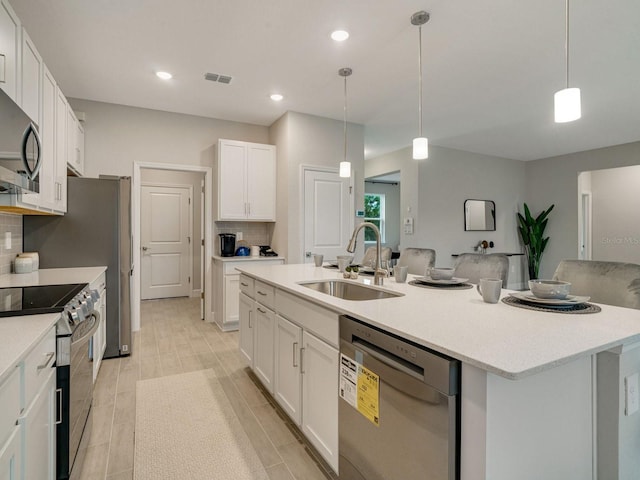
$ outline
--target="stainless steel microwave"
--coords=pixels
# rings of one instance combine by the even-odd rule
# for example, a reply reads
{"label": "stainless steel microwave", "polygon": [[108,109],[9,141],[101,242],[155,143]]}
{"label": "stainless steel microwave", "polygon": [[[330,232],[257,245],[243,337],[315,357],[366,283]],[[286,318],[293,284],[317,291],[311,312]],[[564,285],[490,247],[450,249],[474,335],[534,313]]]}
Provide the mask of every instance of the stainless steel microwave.
{"label": "stainless steel microwave", "polygon": [[0,88],[0,193],[39,193],[39,182],[38,176],[41,158],[41,146],[37,124]]}

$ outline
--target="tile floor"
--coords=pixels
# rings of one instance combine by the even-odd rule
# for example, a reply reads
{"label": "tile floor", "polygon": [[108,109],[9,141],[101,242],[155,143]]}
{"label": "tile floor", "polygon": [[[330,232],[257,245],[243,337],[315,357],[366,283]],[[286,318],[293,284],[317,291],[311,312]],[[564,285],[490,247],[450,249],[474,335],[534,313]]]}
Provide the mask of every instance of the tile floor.
{"label": "tile floor", "polygon": [[248,368],[238,352],[238,332],[223,333],[214,325],[199,320],[199,299],[180,298],[175,299],[144,301],[141,306],[141,331],[134,334],[133,354],[129,357],[103,360],[95,387],[93,427],[80,480],[129,480],[133,479],[135,407],[135,385],[137,380],[176,374],[196,370],[210,368],[215,370],[234,409],[251,441],[271,480],[332,480],[337,478],[323,460],[306,444],[301,435],[261,386],[256,378]]}

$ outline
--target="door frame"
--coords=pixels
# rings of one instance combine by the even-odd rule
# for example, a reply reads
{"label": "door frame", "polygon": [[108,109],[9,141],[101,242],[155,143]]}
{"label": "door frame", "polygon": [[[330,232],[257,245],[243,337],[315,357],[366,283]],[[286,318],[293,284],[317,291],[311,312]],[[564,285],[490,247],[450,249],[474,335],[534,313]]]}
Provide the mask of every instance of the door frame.
{"label": "door frame", "polygon": [[191,165],[169,164],[134,161],[133,165],[132,186],[132,227],[133,237],[132,242],[133,256],[133,267],[131,287],[132,309],[132,331],[140,331],[140,299],[141,295],[140,286],[140,210],[141,188],[141,169],[145,168],[166,170],[196,172],[204,173],[205,190],[204,194],[205,206],[205,223],[204,227],[205,251],[203,266],[204,284],[204,299],[205,321],[212,322],[212,295],[211,282],[205,281],[212,276],[212,230],[213,226],[212,205],[212,192],[213,188],[212,167],[207,167]]}
{"label": "door frame", "polygon": [[[311,172],[332,173],[339,174],[339,168],[326,166],[303,164],[300,167],[300,178],[299,182],[300,186],[299,196],[301,205],[299,218],[300,224],[299,234],[300,254],[301,263],[306,263],[305,257],[306,245],[306,240],[305,193],[305,180],[307,172]],[[355,185],[355,172],[352,170],[349,180],[349,206],[350,212],[348,216],[349,220],[349,229],[353,232],[355,220]]]}
{"label": "door frame", "polygon": [[[189,193],[188,216],[188,235],[191,240],[188,245],[188,254],[189,258],[188,277],[193,279],[193,253],[194,251],[193,246],[195,241],[195,233],[193,230],[194,225],[193,214],[193,209],[194,205],[191,201],[193,198],[193,185],[187,184],[170,184],[158,182],[152,182],[146,181],[141,183],[140,187],[149,187],[172,188],[178,188],[187,189]],[[193,280],[189,284],[188,297],[193,297]],[[140,271],[142,268],[142,261],[140,264]],[[202,266],[201,267],[201,273],[202,271]]]}

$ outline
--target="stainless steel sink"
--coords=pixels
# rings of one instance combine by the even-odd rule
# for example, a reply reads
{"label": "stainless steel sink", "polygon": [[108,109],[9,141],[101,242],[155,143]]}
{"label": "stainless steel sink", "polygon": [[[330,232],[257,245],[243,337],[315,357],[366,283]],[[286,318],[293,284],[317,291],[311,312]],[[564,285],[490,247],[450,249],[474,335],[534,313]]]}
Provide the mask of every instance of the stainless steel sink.
{"label": "stainless steel sink", "polygon": [[320,281],[299,282],[299,285],[325,294],[347,300],[360,301],[380,299],[399,297],[404,295],[404,294],[381,289],[359,283],[354,283],[349,281],[337,280],[322,280]]}

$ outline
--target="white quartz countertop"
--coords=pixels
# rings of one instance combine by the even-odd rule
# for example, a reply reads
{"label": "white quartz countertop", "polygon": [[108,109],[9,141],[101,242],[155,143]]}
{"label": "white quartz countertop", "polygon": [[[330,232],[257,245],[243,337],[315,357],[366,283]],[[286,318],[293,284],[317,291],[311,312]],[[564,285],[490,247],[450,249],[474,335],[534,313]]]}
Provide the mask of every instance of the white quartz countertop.
{"label": "white quartz countertop", "polygon": [[55,285],[79,283],[91,283],[101,275],[106,270],[107,266],[100,266],[96,267],[57,268],[51,269],[41,269],[35,272],[20,274],[7,274],[0,276],[0,288],[13,287],[18,287],[42,285]]}
{"label": "white quartz countertop", "polygon": [[250,261],[252,262],[257,261],[280,260],[285,260],[285,257],[279,256],[237,256],[227,257],[217,256],[213,256],[213,261],[224,262],[245,262]]}
{"label": "white quartz countertop", "polygon": [[[55,324],[59,317],[59,313],[6,317],[0,317],[0,384],[33,346],[42,339],[45,335]],[[28,286],[80,283],[90,283],[96,279],[105,271],[107,267],[82,267],[74,268],[42,269],[36,272],[25,274],[8,274],[0,276],[0,288],[12,288]]]}
{"label": "white quartz countertop", "polygon": [[[401,293],[405,296],[371,301],[349,301],[327,295],[301,286],[297,282],[313,280],[343,278],[336,270],[316,267],[312,264],[271,265],[255,265],[237,266],[239,271],[342,314],[346,314],[477,367],[506,378],[516,380],[619,345],[640,342],[640,311],[632,309],[601,305],[602,311],[594,314],[565,314],[550,312],[539,312],[510,306],[501,302],[494,304],[484,303],[475,288],[464,290],[445,290],[415,287],[406,283],[400,284],[388,277],[383,288]],[[353,282],[372,283],[372,277],[362,276]],[[503,290],[502,298],[508,294],[509,290]]]}

